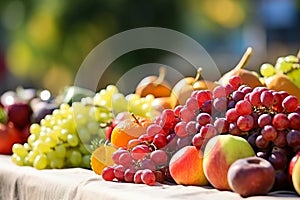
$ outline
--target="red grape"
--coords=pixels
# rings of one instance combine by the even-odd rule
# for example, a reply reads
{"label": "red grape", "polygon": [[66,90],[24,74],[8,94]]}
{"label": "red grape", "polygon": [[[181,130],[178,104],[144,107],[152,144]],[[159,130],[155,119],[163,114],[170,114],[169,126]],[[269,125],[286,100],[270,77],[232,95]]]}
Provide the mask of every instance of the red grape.
{"label": "red grape", "polygon": [[131,155],[134,160],[141,160],[145,157],[151,152],[150,148],[146,145],[145,144],[141,144],[136,146],[131,150]]}
{"label": "red grape", "polygon": [[112,181],[115,177],[114,172],[114,168],[109,166],[108,166],[104,168],[102,172],[102,178],[107,181]]}
{"label": "red grape", "polygon": [[255,91],[253,90],[250,94],[249,98],[250,102],[253,106],[260,106],[261,104],[260,98],[261,92],[257,91]]}
{"label": "red grape", "polygon": [[218,85],[220,86],[216,86],[213,90],[212,92],[213,94],[213,98],[226,97],[226,91],[224,86]]}
{"label": "red grape", "polygon": [[242,81],[241,77],[237,75],[234,75],[230,77],[229,82],[236,90],[238,89],[241,84],[242,86]]}
{"label": "red grape", "polygon": [[298,100],[296,96],[288,95],[290,96],[285,97],[282,102],[282,105],[285,110],[287,113],[294,112],[297,108],[299,104]]}
{"label": "red grape", "polygon": [[158,133],[165,133],[163,129],[160,125],[156,124],[151,124],[147,127],[146,132],[149,136],[153,136]]}
{"label": "red grape", "polygon": [[180,112],[183,107],[183,105],[178,105],[174,108],[174,112],[175,116],[179,117],[180,116]]}
{"label": "red grape", "polygon": [[288,118],[290,122],[289,126],[291,129],[300,130],[300,114],[299,114],[295,112],[288,114]]}
{"label": "red grape", "polygon": [[121,165],[118,165],[114,167],[114,175],[116,179],[120,181],[124,181],[124,174],[126,169],[125,167]]}
{"label": "red grape", "polygon": [[196,133],[200,130],[200,126],[199,123],[198,123],[195,121],[191,121],[187,123],[186,126],[186,132],[190,135],[192,135]]}
{"label": "red grape", "polygon": [[248,131],[252,129],[254,124],[254,121],[252,116],[250,115],[242,115],[244,116],[239,116],[237,120],[237,127],[242,131]]}
{"label": "red grape", "polygon": [[212,111],[212,100],[208,100],[206,101],[202,104],[201,109],[203,112],[208,113],[210,114]]}
{"label": "red grape", "polygon": [[181,109],[180,114],[180,116],[183,121],[187,122],[192,120],[195,116],[194,112],[190,110],[185,106]]}
{"label": "red grape", "polygon": [[226,96],[229,96],[233,91],[234,93],[235,89],[231,84],[226,84],[225,87]]}
{"label": "red grape", "polygon": [[193,146],[194,146],[199,149],[201,148],[204,142],[205,138],[204,139],[200,133],[198,133],[194,135],[192,139],[192,142]]}
{"label": "red grape", "polygon": [[219,118],[215,120],[214,125],[218,133],[224,133],[228,132],[229,128],[229,124],[227,120],[224,118]]}
{"label": "red grape", "polygon": [[174,128],[174,131],[176,134],[177,135],[180,137],[184,137],[188,135],[188,132],[186,130],[186,124],[188,124],[184,121],[180,121],[182,122],[177,123]]}
{"label": "red grape", "polygon": [[296,149],[298,148],[299,150],[300,146],[300,131],[296,130],[290,130],[287,135],[287,142],[290,147],[295,147]]}
{"label": "red grape", "polygon": [[134,180],[133,178],[134,183],[138,184],[143,183],[142,179],[141,178],[143,171],[144,170],[137,170],[135,174],[134,175]]}
{"label": "red grape", "polygon": [[124,179],[125,181],[130,183],[134,182],[134,176],[136,172],[137,171],[133,168],[129,168],[125,170],[124,175]]}
{"label": "red grape", "polygon": [[128,141],[127,145],[127,149],[131,149],[136,146],[142,143],[142,140],[140,139],[132,139]]}
{"label": "red grape", "polygon": [[234,122],[236,122],[239,116],[239,115],[236,110],[235,108],[230,108],[232,109],[227,110],[226,115],[226,119],[229,123]]}
{"label": "red grape", "polygon": [[211,124],[212,122],[212,118],[210,114],[206,113],[199,113],[196,118],[197,122],[202,126],[206,125],[207,124]]}
{"label": "red grape", "polygon": [[148,169],[144,169],[141,176],[142,182],[147,185],[150,185],[151,186],[155,184],[156,180],[154,172]]}
{"label": "red grape", "polygon": [[161,121],[163,121],[165,123],[173,123],[173,122],[175,118],[175,114],[173,110],[171,109],[164,109],[161,114]]}
{"label": "red grape", "polygon": [[215,98],[213,101],[213,105],[216,110],[221,112],[226,110],[227,106],[227,98],[225,97],[218,97],[220,98]]}
{"label": "red grape", "polygon": [[166,165],[168,160],[168,156],[166,152],[162,150],[158,149],[159,150],[156,150],[150,153],[150,158],[152,161],[158,165]]}
{"label": "red grape", "polygon": [[239,101],[244,99],[245,93],[241,91],[234,91],[232,94],[232,99],[235,101]]}
{"label": "red grape", "polygon": [[196,98],[198,100],[198,104],[200,108],[201,107],[205,101],[210,100],[212,99],[212,95],[211,91],[207,90],[201,90],[197,93]]}
{"label": "red grape", "polygon": [[156,169],[156,165],[152,160],[147,158],[147,159],[142,160],[140,168],[143,169],[149,169],[153,171],[157,170]]}
{"label": "red grape", "polygon": [[208,139],[212,138],[213,136],[217,135],[217,131],[215,127],[214,126],[210,124],[206,124],[206,125],[201,127],[200,132],[199,132],[203,138]]}
{"label": "red grape", "polygon": [[112,160],[113,160],[115,164],[121,164],[119,162],[119,158],[121,154],[129,152],[127,150],[121,149],[117,149],[112,155]]}
{"label": "red grape", "polygon": [[277,137],[277,132],[275,128],[271,125],[266,125],[266,127],[265,125],[261,131],[261,134],[264,139],[268,141],[272,141],[276,139]]}
{"label": "red grape", "polygon": [[260,100],[262,104],[263,105],[267,107],[271,107],[274,103],[274,97],[271,91],[267,90],[265,91],[263,91],[260,96]]}
{"label": "red grape", "polygon": [[278,130],[283,130],[289,127],[289,120],[286,114],[280,113],[276,114],[273,118],[272,123],[274,127]]}
{"label": "red grape", "polygon": [[122,153],[119,157],[119,164],[123,165],[123,166],[127,167],[131,166],[132,162],[132,158],[130,152],[127,151],[127,152]]}
{"label": "red grape", "polygon": [[199,107],[197,99],[193,97],[189,97],[186,101],[186,107],[190,110],[194,112],[195,111],[199,109]]}
{"label": "red grape", "polygon": [[245,100],[240,100],[242,101],[237,102],[235,106],[236,112],[240,115],[250,115],[252,112],[252,108],[251,103]]}
{"label": "red grape", "polygon": [[167,144],[167,142],[166,135],[161,133],[159,133],[155,135],[153,139],[153,144],[158,148],[162,148],[166,146]]}
{"label": "red grape", "polygon": [[256,139],[255,143],[258,148],[261,149],[265,149],[269,146],[270,142],[269,141],[264,139],[262,135],[258,135],[256,138]]}
{"label": "red grape", "polygon": [[229,124],[229,133],[233,135],[237,135],[238,136],[242,134],[242,132],[238,127],[236,122],[233,122]]}
{"label": "red grape", "polygon": [[272,123],[272,119],[271,115],[265,113],[265,114],[260,115],[258,118],[258,123],[259,127],[263,128],[263,127],[267,125],[271,125]]}
{"label": "red grape", "polygon": [[279,147],[285,147],[287,144],[287,133],[284,131],[277,131],[277,136],[275,140],[273,141],[274,145],[278,146]]}

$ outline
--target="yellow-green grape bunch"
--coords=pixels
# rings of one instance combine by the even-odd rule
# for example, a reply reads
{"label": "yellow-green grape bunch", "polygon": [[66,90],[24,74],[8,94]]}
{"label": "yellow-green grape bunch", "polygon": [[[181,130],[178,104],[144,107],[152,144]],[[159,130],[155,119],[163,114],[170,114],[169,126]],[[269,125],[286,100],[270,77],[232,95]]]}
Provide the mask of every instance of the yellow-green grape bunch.
{"label": "yellow-green grape bunch", "polygon": [[90,152],[85,148],[78,135],[75,119],[74,108],[66,104],[62,104],[58,109],[54,110],[52,114],[47,116],[41,120],[40,124],[35,123],[30,126],[30,135],[26,143],[22,145],[20,144],[14,144],[12,148],[13,153],[12,157],[12,161],[18,165],[32,166],[37,169],[54,168],[81,167],[86,168],[90,168]]}
{"label": "yellow-green grape bunch", "polygon": [[269,77],[274,75],[277,73],[283,73],[287,75],[293,83],[299,87],[300,87],[300,67],[299,58],[293,55],[287,55],[289,56],[282,57],[278,57],[278,59],[276,61],[275,65],[273,65],[269,63],[265,63],[261,65],[260,70],[261,75],[265,77]]}
{"label": "yellow-green grape bunch", "polygon": [[117,87],[113,85],[108,85],[105,89],[101,89],[94,97],[93,100],[93,104],[98,106],[102,106],[106,107],[111,110],[114,115],[115,115],[121,112],[128,112],[133,113],[136,115],[138,115],[152,119],[153,119],[155,115],[154,110],[152,106],[152,103],[154,99],[154,95],[148,95],[145,97],[140,97],[139,95],[135,94],[129,94],[125,96],[125,95],[120,92],[119,91]]}
{"label": "yellow-green grape bunch", "polygon": [[30,134],[26,144],[15,144],[12,149],[13,153],[12,157],[12,161],[18,165],[32,166],[38,169],[53,168],[60,168],[77,167],[90,168],[90,156],[93,149],[92,145],[93,141],[105,141],[105,126],[110,123],[115,115],[120,112],[127,111],[132,113],[150,118],[154,118],[154,113],[151,105],[154,98],[151,94],[142,98],[137,95],[133,94],[125,96],[119,92],[117,87],[113,85],[109,85],[104,89],[100,90],[94,97],[88,97],[82,98],[80,102],[73,102],[71,106],[68,104],[61,104],[59,109],[54,110],[52,114],[47,116],[38,123],[32,124],[30,128]]}

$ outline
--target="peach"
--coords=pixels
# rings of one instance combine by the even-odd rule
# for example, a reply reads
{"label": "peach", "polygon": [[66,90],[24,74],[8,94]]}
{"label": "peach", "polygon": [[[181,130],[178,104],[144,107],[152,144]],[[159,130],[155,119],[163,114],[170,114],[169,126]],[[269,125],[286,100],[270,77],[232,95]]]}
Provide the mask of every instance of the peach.
{"label": "peach", "polygon": [[213,187],[220,190],[231,190],[228,182],[227,175],[229,168],[233,162],[241,158],[250,157],[256,155],[250,144],[244,138],[237,136],[226,134],[228,135],[219,135],[212,138],[208,141],[204,149],[203,167],[204,173],[206,177]]}
{"label": "peach", "polygon": [[174,154],[171,159],[169,165],[169,170],[172,177],[177,184],[188,185],[196,185],[201,186],[208,185],[208,182],[204,174],[203,169],[203,153],[194,146],[185,146]]}

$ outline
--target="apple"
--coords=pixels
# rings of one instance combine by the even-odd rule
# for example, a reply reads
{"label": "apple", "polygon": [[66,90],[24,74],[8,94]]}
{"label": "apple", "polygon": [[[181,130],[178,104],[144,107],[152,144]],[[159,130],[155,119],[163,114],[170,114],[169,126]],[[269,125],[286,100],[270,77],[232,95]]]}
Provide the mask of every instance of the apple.
{"label": "apple", "polygon": [[300,151],[298,151],[296,155],[291,159],[289,166],[289,175],[291,176],[293,185],[296,191],[300,196]]}
{"label": "apple", "polygon": [[169,170],[171,175],[173,179],[177,184],[188,185],[197,185],[201,186],[208,185],[208,181],[205,176],[203,170],[203,154],[201,150],[199,150],[194,146],[185,146],[175,153],[171,158],[169,164]]}
{"label": "apple", "polygon": [[0,122],[0,154],[12,155],[12,147],[14,143],[21,143],[25,142],[24,139],[24,137],[21,131],[14,126],[15,125],[10,122],[6,125],[7,124],[1,124]]}
{"label": "apple", "polygon": [[237,136],[227,134],[225,135],[219,135],[215,136],[209,140],[204,148],[203,168],[205,176],[208,180],[216,189],[223,190],[231,190],[228,182],[227,175],[228,170],[232,163],[238,159],[243,158],[250,157],[255,155],[254,151],[250,144],[244,138]]}
{"label": "apple", "polygon": [[275,182],[275,170],[270,162],[262,158],[258,157],[249,157],[245,158],[242,158],[235,161],[229,168],[227,176],[229,185],[232,190],[237,193],[244,197],[256,195],[264,195],[268,193],[272,188]]}
{"label": "apple", "polygon": [[24,102],[20,102],[16,103],[6,106],[5,109],[7,113],[8,119],[8,121],[12,122],[15,126],[21,130],[27,125],[30,124],[31,120],[32,110],[29,104]]}

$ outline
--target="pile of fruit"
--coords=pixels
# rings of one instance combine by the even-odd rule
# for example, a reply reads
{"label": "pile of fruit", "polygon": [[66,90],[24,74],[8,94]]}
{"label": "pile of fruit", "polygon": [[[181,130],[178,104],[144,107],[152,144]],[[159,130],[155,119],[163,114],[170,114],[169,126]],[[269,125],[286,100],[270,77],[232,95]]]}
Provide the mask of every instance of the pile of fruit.
{"label": "pile of fruit", "polygon": [[166,71],[161,67],[159,75],[146,77],[138,84],[134,94],[125,95],[119,92],[116,86],[111,85],[88,97],[80,98],[80,101],[62,104],[50,114],[46,115],[40,122],[31,124],[28,140],[23,144],[15,144],[12,148],[12,160],[19,165],[33,166],[38,169],[73,167],[91,168],[105,180],[154,185],[156,182],[203,186],[208,185],[220,190],[231,190],[243,196],[264,195],[271,191],[285,190],[300,193],[300,99],[299,76],[290,76],[299,70],[299,58],[293,55],[278,59],[274,68],[269,64],[263,64],[260,69],[263,78],[257,73],[244,69],[253,49],[248,48],[241,60],[234,69],[225,74],[216,82],[201,80],[201,68],[199,68],[195,77],[185,77],[173,87],[164,79]]}

